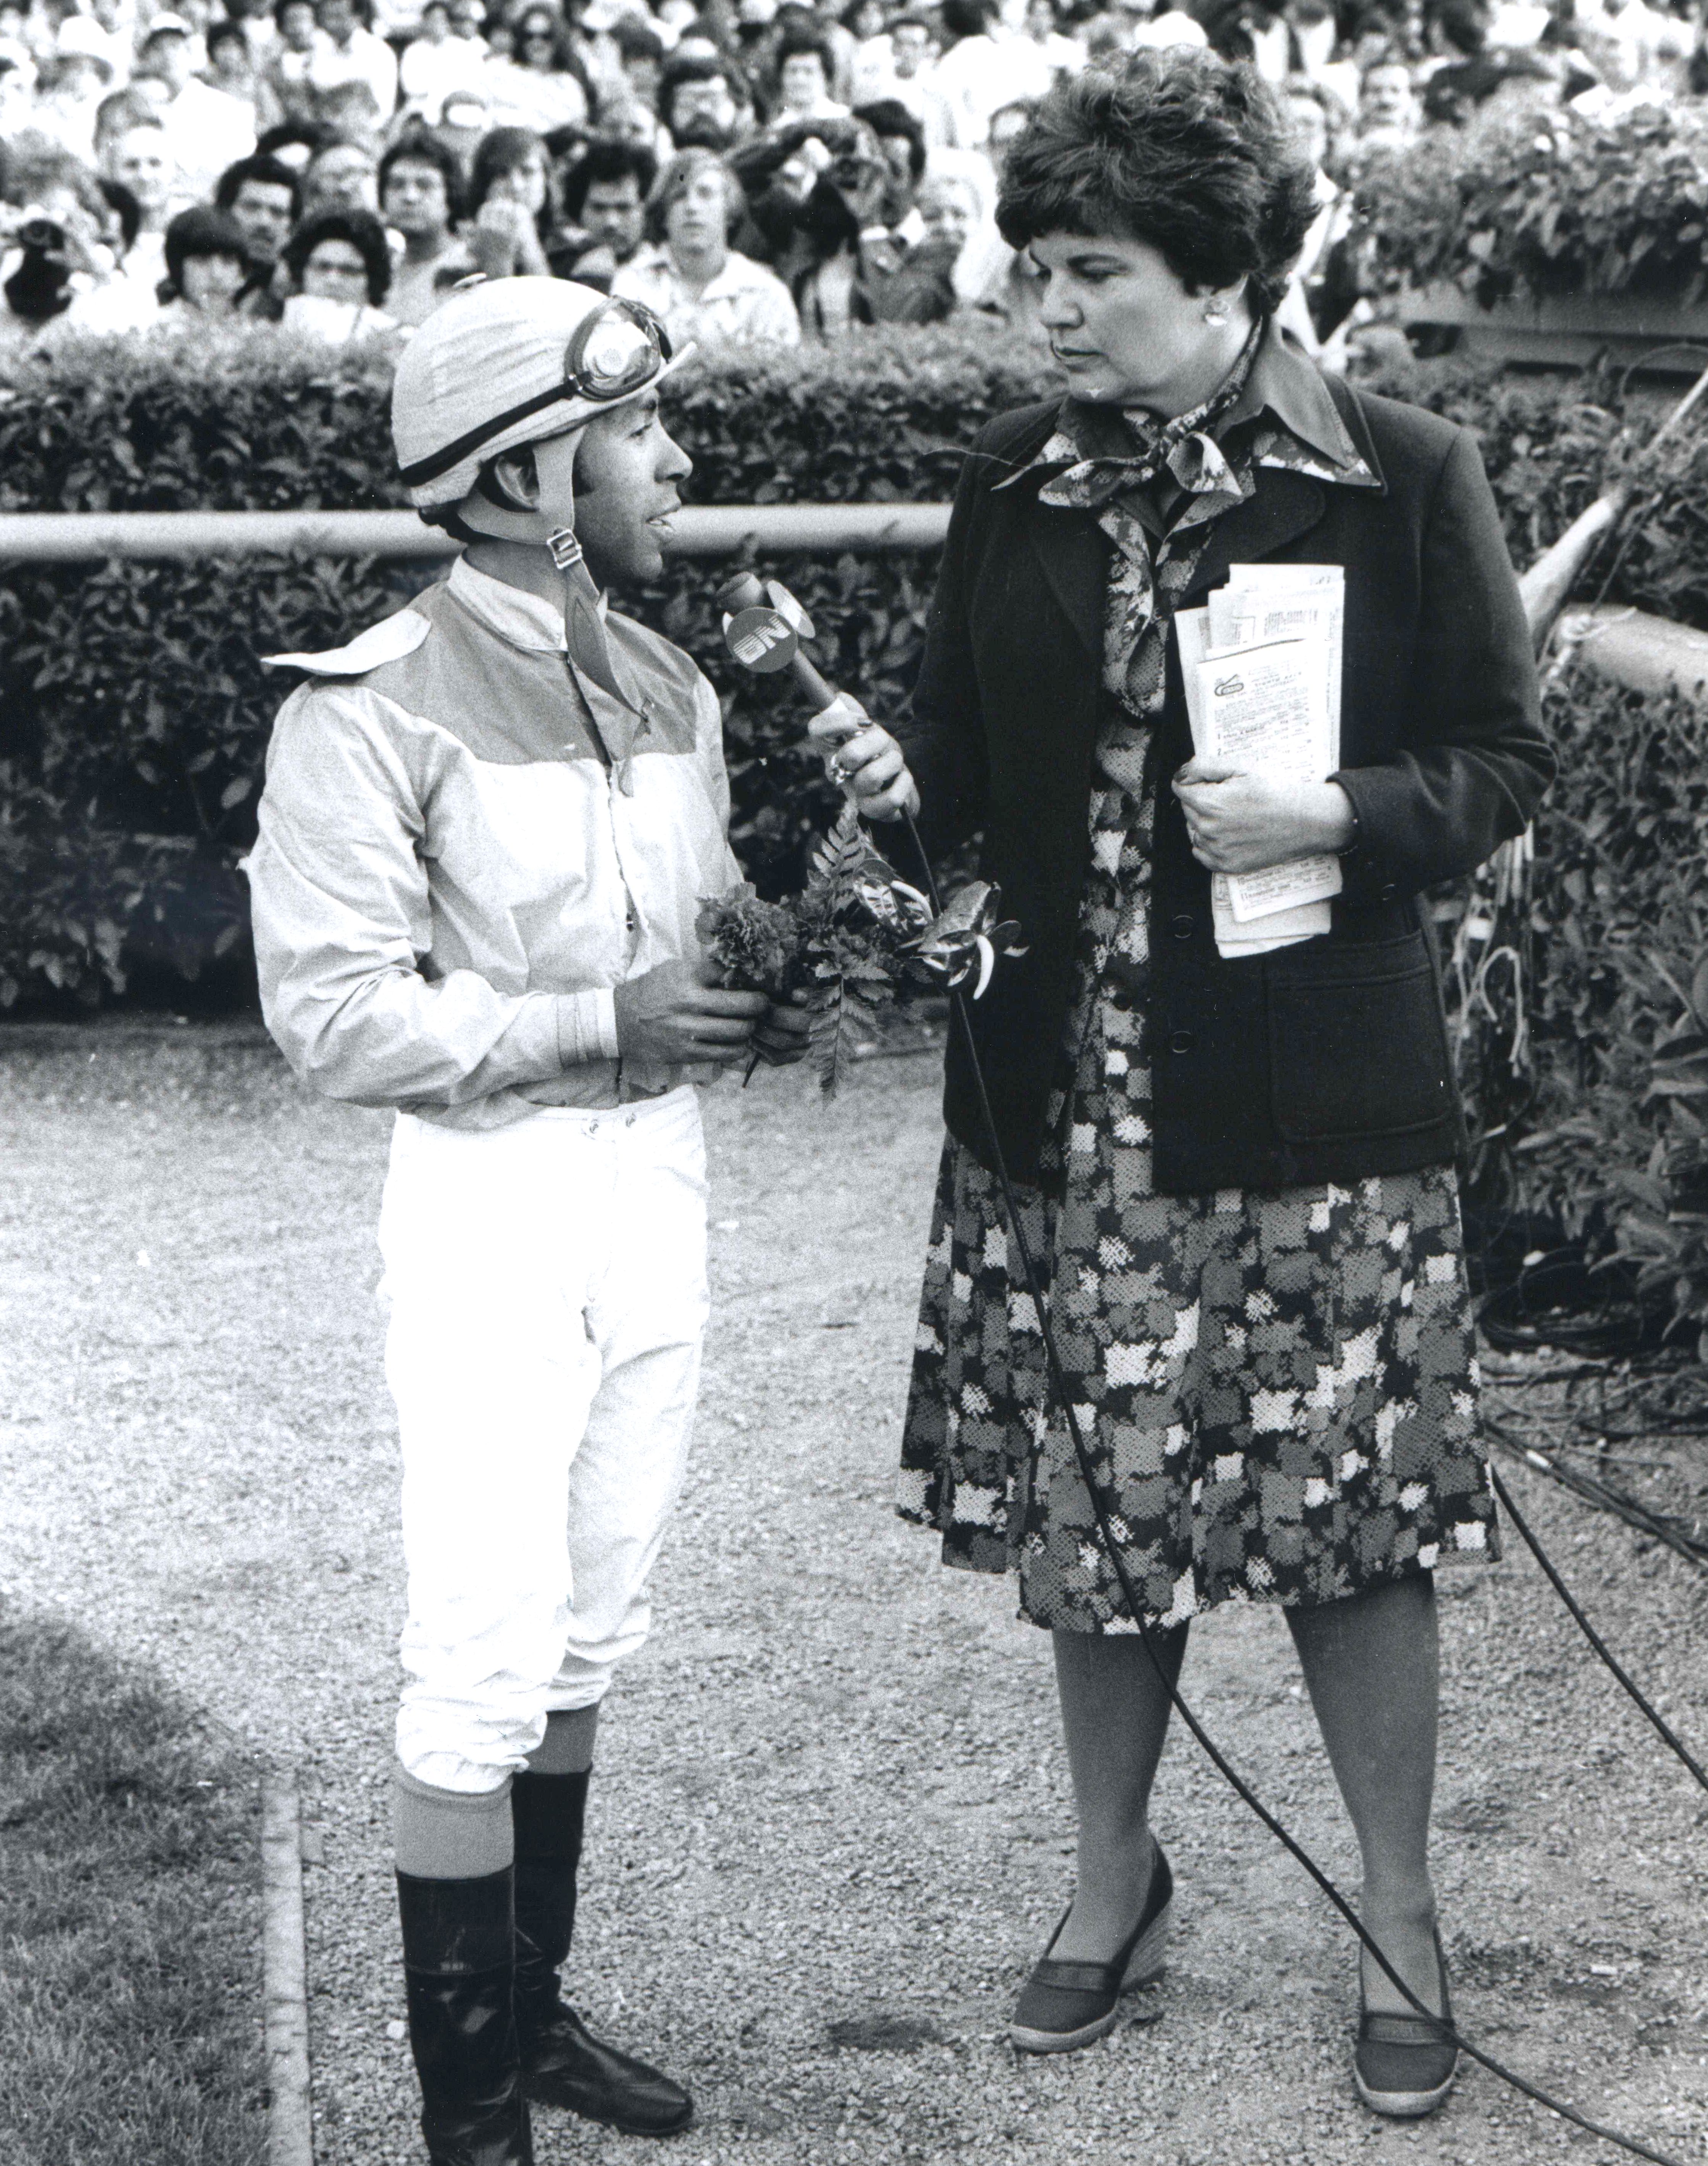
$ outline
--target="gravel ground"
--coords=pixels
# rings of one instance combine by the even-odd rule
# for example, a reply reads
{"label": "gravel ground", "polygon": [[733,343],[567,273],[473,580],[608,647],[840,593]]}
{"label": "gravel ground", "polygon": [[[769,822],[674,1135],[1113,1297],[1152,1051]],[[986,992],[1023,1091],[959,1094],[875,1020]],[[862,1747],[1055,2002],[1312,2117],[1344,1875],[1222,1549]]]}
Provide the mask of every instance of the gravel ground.
{"label": "gravel ground", "polygon": [[[1185,1740],[1170,1745],[1156,1812],[1181,1889],[1171,1973],[1106,2044],[1055,2063],[1018,2059],[1002,2032],[1013,1994],[1067,1894],[1071,1830],[1043,1635],[1014,1620],[1004,1584],[940,1571],[929,1539],[896,1521],[888,1500],[938,1130],[931,1062],[871,1063],[827,1111],[797,1074],[711,1097],[715,1311],[694,1473],[657,1582],[658,1628],[610,1703],[591,1821],[576,1994],[595,2023],[690,2080],[701,2117],[669,2154],[682,2162],[985,2159],[1194,2162],[1425,2160],[1486,2166],[1617,2157],[1472,2072],[1443,2116],[1411,2130],[1376,2123],[1351,2095],[1353,1957],[1326,1907]],[[385,1119],[309,1100],[265,1049],[187,1030],[173,1039],[10,1040],[0,1082],[8,1178],[1,1205],[0,1588],[77,1618],[121,1656],[151,1662],[240,1737],[301,1770],[307,1801],[313,2044],[320,2166],[382,2166],[418,2158],[390,1904],[385,1786],[400,1585],[394,1455],[372,1297]],[[1526,1556],[1442,1574],[1446,1699],[1437,1872],[1460,2021],[1499,2055],[1679,2159],[1708,2156],[1708,1980],[1701,1974],[1705,1803],[1594,1664]],[[1185,1688],[1236,1762],[1339,1878],[1356,1867],[1279,1616],[1222,1614],[1194,1635]],[[1708,1740],[1701,1575],[1522,1474],[1515,1486],[1599,1620],[1689,1738]],[[656,2156],[641,2144],[542,2115],[541,2166]]]}

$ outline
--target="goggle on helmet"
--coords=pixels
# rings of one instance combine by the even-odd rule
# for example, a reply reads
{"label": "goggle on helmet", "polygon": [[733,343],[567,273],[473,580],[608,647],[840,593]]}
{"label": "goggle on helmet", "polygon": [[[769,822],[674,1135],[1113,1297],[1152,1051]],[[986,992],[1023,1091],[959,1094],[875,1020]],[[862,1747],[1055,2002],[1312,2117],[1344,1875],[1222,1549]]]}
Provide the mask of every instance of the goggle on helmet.
{"label": "goggle on helmet", "polygon": [[575,330],[565,351],[563,381],[485,420],[443,447],[400,472],[404,485],[414,489],[438,478],[520,421],[556,404],[581,399],[595,404],[609,404],[635,394],[659,374],[674,353],[672,342],[663,322],[643,303],[617,297],[589,315]]}

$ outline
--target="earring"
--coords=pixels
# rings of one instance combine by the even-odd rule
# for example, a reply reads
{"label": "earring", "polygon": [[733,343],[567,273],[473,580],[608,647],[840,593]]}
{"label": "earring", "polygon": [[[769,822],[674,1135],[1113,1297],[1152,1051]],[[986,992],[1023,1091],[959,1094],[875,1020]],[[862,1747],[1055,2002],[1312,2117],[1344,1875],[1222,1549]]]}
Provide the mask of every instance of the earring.
{"label": "earring", "polygon": [[1225,304],[1213,301],[1203,310],[1203,320],[1211,326],[1220,326],[1229,320],[1229,310]]}

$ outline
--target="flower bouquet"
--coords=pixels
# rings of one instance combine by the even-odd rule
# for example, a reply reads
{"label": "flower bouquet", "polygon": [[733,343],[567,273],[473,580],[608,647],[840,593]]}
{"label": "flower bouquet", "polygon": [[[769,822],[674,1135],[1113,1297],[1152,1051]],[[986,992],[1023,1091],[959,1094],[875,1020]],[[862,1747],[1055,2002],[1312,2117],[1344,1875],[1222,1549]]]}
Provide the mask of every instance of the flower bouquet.
{"label": "flower bouquet", "polygon": [[939,913],[923,894],[903,880],[872,843],[850,802],[813,853],[807,881],[799,894],[776,903],[762,901],[748,882],[701,903],[698,935],[724,985],[783,1001],[804,991],[811,1003],[810,1053],[825,1096],[835,1095],[854,1028],[872,1028],[880,1011],[976,978],[974,998],[984,993],[998,955],[1021,955],[1018,924],[999,922],[999,894],[986,882],[958,890]]}

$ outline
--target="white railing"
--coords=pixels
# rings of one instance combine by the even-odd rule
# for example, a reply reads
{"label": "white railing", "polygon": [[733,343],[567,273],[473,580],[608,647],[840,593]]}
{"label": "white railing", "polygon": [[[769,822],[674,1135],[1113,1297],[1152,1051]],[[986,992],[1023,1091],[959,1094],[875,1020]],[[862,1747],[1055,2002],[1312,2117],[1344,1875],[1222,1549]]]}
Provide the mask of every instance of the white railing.
{"label": "white railing", "polygon": [[[458,546],[406,510],[306,512],[216,511],[0,514],[0,563],[94,562],[119,557],[161,559],[266,555],[436,559],[453,554]],[[950,509],[945,503],[886,505],[783,505],[684,507],[674,524],[670,553],[695,557],[728,557],[749,547],[768,555],[928,550],[942,545]]]}

